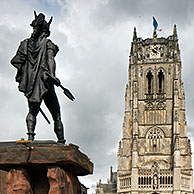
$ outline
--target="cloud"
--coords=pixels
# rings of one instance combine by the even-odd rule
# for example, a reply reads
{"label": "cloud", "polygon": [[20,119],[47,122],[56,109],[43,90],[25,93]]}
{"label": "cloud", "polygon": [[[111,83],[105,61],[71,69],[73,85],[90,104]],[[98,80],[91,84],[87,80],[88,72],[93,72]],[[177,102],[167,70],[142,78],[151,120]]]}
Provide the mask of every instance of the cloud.
{"label": "cloud", "polygon": [[[193,8],[194,4],[192,0],[183,1],[151,0],[146,1],[140,0],[138,1],[126,0],[119,1],[115,0],[98,0],[94,1],[86,0],[70,0],[64,1],[60,0],[36,1],[12,0],[8,1],[2,0],[0,10],[0,59],[1,63],[0,80],[0,95],[1,141],[12,140],[18,139],[22,137],[26,137],[25,115],[27,114],[27,103],[25,97],[17,91],[17,85],[14,81],[15,69],[8,63],[15,53],[20,41],[30,36],[32,30],[29,24],[33,18],[33,11],[44,12],[48,21],[51,15],[55,17],[51,25],[51,39],[59,46],[60,50],[56,57],[57,67],[57,75],[64,86],[70,89],[76,98],[76,102],[71,102],[67,99],[59,88],[55,88],[61,105],[62,114],[67,142],[71,142],[79,145],[81,150],[89,156],[95,165],[94,175],[85,177],[81,179],[86,186],[94,188],[95,182],[101,179],[105,182],[109,175],[109,166],[113,166],[116,171],[117,154],[116,156],[118,142],[121,138],[122,134],[122,123],[124,112],[124,99],[125,87],[128,77],[128,60],[130,44],[134,26],[137,26],[137,35],[143,38],[152,37],[153,30],[152,21],[152,15],[156,16],[160,26],[164,30],[158,35],[166,37],[172,33],[172,24],[177,23],[179,41],[181,50],[184,87],[185,85],[187,115],[189,136],[193,138],[193,134],[192,129],[194,125],[192,118],[194,114],[193,106],[194,98],[193,100],[194,93],[192,88],[194,67],[193,62],[193,53],[194,47],[192,43],[194,39],[192,33],[194,30],[193,18],[194,20]],[[53,125],[48,125],[40,114],[36,130],[37,135],[37,139],[56,139],[53,129]],[[42,105],[43,109],[51,121],[50,114],[43,103]]]}

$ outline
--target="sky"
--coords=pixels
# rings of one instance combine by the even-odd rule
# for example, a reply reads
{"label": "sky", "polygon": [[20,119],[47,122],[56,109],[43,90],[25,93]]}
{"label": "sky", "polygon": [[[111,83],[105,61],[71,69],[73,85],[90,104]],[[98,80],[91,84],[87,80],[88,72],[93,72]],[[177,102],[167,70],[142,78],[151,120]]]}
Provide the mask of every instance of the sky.
{"label": "sky", "polygon": [[[137,36],[144,39],[152,37],[153,30],[152,17],[155,16],[162,30],[157,37],[167,37],[173,33],[173,25],[176,24],[181,52],[183,79],[186,98],[186,115],[188,126],[188,135],[191,140],[193,150],[194,148],[194,92],[193,88],[194,78],[194,63],[193,59],[194,47],[194,0],[131,0],[0,0],[0,68],[0,112],[1,130],[0,141],[14,141],[23,137],[27,138],[26,131],[25,118],[28,110],[26,99],[17,89],[17,84],[14,80],[16,69],[10,65],[10,60],[15,54],[20,42],[26,38],[30,37],[32,30],[30,24],[34,17],[33,11],[45,13],[47,22],[53,15],[53,21],[51,25],[51,34],[50,38],[54,43],[58,45],[60,50],[55,58],[57,66],[56,74],[64,86],[70,89],[76,98],[74,102],[69,101],[58,87],[56,91],[61,106],[62,118],[65,128],[65,136],[67,144],[72,143],[78,145],[81,152],[86,153],[94,164],[94,174],[83,177],[80,177],[80,181],[89,188],[88,193],[90,194],[94,193],[96,183],[100,178],[104,184],[109,176],[109,167],[113,165],[113,171],[117,170],[117,157],[118,143],[122,137],[122,125],[124,113],[124,102],[125,86],[128,79],[127,75],[128,69],[129,51],[134,27],[137,27]],[[36,129],[36,140],[57,140],[53,130],[53,124],[49,125],[39,113]],[[51,121],[51,116],[43,103],[42,108]]]}

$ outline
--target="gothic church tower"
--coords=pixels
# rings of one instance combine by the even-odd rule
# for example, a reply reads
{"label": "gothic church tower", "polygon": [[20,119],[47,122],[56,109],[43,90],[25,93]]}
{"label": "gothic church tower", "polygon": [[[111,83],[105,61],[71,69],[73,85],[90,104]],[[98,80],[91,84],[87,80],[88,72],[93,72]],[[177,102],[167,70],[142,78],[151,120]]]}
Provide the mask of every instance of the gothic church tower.
{"label": "gothic church tower", "polygon": [[176,26],[174,26],[173,34],[166,38],[162,37],[158,38],[155,29],[153,34],[153,38],[143,39],[137,37],[136,29],[134,29],[129,61],[128,82],[126,86],[125,101],[125,112],[123,124],[123,139],[119,142],[118,159],[117,182],[117,194],[135,194],[142,193],[151,194],[155,193],[166,194],[189,194],[193,193],[193,174],[191,157],[192,157],[190,141],[187,136],[187,125],[185,115],[185,98],[181,70],[181,61]]}

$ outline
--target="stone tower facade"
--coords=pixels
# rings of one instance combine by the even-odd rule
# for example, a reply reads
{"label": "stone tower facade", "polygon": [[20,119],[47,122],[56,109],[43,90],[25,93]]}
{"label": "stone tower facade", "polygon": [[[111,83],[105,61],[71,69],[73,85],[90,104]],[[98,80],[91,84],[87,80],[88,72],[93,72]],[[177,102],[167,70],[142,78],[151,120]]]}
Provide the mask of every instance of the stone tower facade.
{"label": "stone tower facade", "polygon": [[126,86],[125,101],[125,111],[123,125],[123,138],[119,143],[118,158],[117,181],[117,194],[135,194],[144,193],[152,194],[157,193],[164,194],[180,194],[193,193],[193,182],[192,157],[190,141],[187,136],[187,125],[185,115],[185,98],[182,78],[181,74],[182,68],[176,27],[174,24],[173,34],[166,38],[162,37],[158,38],[155,29],[153,34],[153,38],[143,39],[137,37],[136,29],[134,29],[129,61],[128,82]]}

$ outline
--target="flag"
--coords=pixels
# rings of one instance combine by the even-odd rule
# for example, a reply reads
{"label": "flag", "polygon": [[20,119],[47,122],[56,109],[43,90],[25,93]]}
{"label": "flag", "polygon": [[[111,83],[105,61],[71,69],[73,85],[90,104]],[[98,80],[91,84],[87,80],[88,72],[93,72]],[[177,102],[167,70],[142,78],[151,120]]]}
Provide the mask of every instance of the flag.
{"label": "flag", "polygon": [[156,30],[157,30],[158,24],[158,23],[153,15],[153,25],[155,29]]}
{"label": "flag", "polygon": [[153,17],[153,25],[155,29],[156,30],[161,32],[162,30],[158,25],[158,23],[154,16]]}

